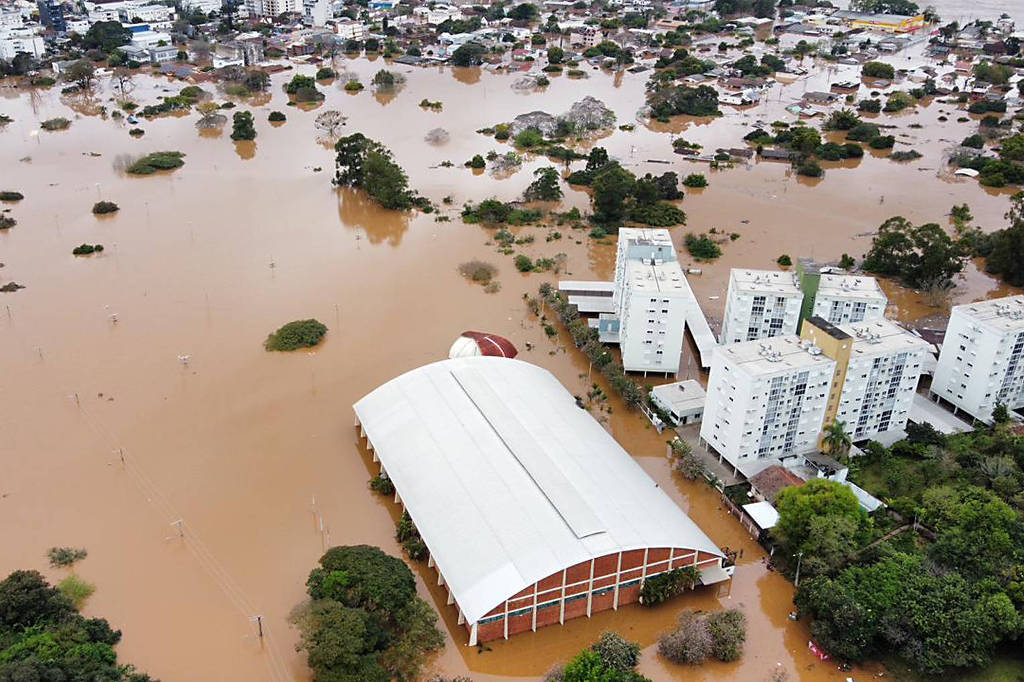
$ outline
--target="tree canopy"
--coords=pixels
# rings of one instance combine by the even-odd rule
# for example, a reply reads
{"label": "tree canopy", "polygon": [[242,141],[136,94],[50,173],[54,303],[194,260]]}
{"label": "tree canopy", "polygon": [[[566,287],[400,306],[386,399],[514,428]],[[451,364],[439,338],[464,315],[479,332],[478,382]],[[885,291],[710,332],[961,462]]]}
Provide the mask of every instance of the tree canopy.
{"label": "tree canopy", "polygon": [[119,664],[113,646],[120,641],[121,632],[112,629],[107,621],[101,618],[87,619],[80,615],[71,600],[49,584],[38,571],[19,570],[12,573],[0,583],[0,680],[15,682],[49,681],[88,682],[96,680],[107,682],[150,682],[150,676],[138,672],[130,665]]}
{"label": "tree canopy", "polygon": [[414,196],[409,188],[406,174],[395,162],[390,151],[380,143],[368,138],[360,133],[340,138],[334,148],[337,152],[335,184],[363,190],[383,208],[402,210],[410,208],[414,202]]}
{"label": "tree canopy", "polygon": [[966,255],[964,246],[950,237],[938,224],[930,223],[915,226],[900,215],[885,221],[880,227],[862,264],[865,270],[882,275],[898,277],[910,287],[947,286],[954,275],[962,271]]}
{"label": "tree canopy", "polygon": [[306,651],[309,663],[318,682],[386,682],[393,679],[412,680],[417,678],[427,652],[443,647],[444,638],[436,626],[437,616],[431,607],[416,595],[415,578],[406,564],[374,547],[361,545],[334,547],[326,552],[309,575],[307,586],[311,601],[295,614],[295,620],[301,632],[300,648]]}

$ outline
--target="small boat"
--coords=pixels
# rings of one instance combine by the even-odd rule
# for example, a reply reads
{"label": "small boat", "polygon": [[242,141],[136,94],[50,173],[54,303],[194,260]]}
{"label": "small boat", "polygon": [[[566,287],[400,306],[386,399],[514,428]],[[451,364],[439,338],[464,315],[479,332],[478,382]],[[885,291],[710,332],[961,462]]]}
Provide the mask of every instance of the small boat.
{"label": "small boat", "polygon": [[138,122],[138,118],[133,115],[129,115],[126,119],[128,123],[135,124],[139,123]]}

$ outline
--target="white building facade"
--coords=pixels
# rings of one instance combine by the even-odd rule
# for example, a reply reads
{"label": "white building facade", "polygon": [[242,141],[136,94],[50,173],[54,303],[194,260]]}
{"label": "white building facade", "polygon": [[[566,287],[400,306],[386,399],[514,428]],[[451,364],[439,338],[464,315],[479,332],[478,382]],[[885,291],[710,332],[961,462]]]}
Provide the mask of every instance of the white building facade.
{"label": "white building facade", "polygon": [[0,28],[0,59],[10,60],[20,53],[26,53],[37,59],[42,57],[45,52],[45,44],[43,39],[35,28],[27,27],[23,28]]}
{"label": "white building facade", "polygon": [[701,441],[747,477],[788,457],[810,451],[816,447],[827,407],[827,399],[834,373],[835,361],[823,355],[820,349],[791,335],[741,342],[715,348],[700,435]]}
{"label": "white building facade", "polygon": [[835,325],[839,325],[883,318],[887,304],[887,298],[874,277],[846,275],[822,274],[814,297],[812,316],[820,317]]}
{"label": "white building facade", "polygon": [[722,344],[728,344],[796,334],[803,300],[803,294],[794,275],[788,272],[744,269],[731,269],[720,340]]}
{"label": "white building facade", "polygon": [[852,338],[853,344],[846,371],[836,418],[846,424],[846,430],[854,441],[873,439],[890,431],[900,431],[905,428],[926,355],[931,351],[928,343],[888,320],[882,319],[844,325],[838,327]]}
{"label": "white building facade", "polygon": [[953,307],[931,388],[933,394],[981,421],[991,423],[993,409],[1001,403],[1012,410],[1024,407],[1024,296],[1012,296]]}

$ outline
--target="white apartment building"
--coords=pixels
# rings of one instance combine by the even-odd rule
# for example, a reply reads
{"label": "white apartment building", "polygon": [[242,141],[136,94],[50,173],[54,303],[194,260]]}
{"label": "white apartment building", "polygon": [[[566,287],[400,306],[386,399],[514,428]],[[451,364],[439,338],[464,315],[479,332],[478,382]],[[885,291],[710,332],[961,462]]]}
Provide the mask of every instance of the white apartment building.
{"label": "white apartment building", "polygon": [[739,269],[731,269],[720,340],[721,344],[727,344],[795,334],[798,326],[803,299],[803,293],[793,273],[778,271]]}
{"label": "white apartment building", "polygon": [[839,325],[883,318],[887,304],[887,298],[874,277],[833,274],[821,274],[817,290],[814,296],[811,315],[820,317],[835,325]]}
{"label": "white apartment building", "polygon": [[333,18],[333,12],[331,4],[329,0],[303,0],[302,3],[304,23],[311,26],[317,27],[321,27],[326,25],[328,19]]}
{"label": "white apartment building", "polygon": [[854,441],[875,439],[889,431],[902,431],[906,425],[925,359],[931,348],[927,342],[888,320],[878,319],[839,326],[840,329],[852,338],[853,344],[846,370],[839,405],[834,419],[846,423],[846,430]]}
{"label": "white apartment building", "polygon": [[602,35],[600,29],[592,26],[581,26],[572,29],[570,36],[570,45],[578,45],[584,48],[596,46],[601,41]]}
{"label": "white apartment building", "polygon": [[38,60],[45,52],[45,42],[38,32],[38,27],[25,27],[23,28],[0,28],[0,59],[11,60],[19,53],[28,53]]}
{"label": "white apartment building", "polygon": [[786,458],[816,449],[825,414],[836,362],[822,354],[821,349],[792,335],[787,335],[717,347],[714,351],[700,436],[703,443],[745,476],[749,477]]}
{"label": "white apartment building", "polygon": [[1024,406],[1024,296],[1019,295],[953,307],[931,387],[932,394],[965,411],[976,419],[987,423],[991,422],[992,412],[997,404],[1005,404],[1011,411]]}
{"label": "white apartment building", "polygon": [[298,0],[245,0],[245,7],[250,17],[276,17],[284,13],[300,13],[302,10],[302,3]]}
{"label": "white apartment building", "polygon": [[597,329],[602,343],[619,343],[623,366],[627,371],[677,373],[688,314],[699,313],[699,309],[677,259],[677,255],[669,233],[664,229],[620,228],[618,237],[614,282],[560,281],[559,288],[582,313],[598,313],[598,318],[591,320],[591,325]]}
{"label": "white apartment building", "polygon": [[624,283],[619,296],[619,313],[620,325],[619,340],[623,366],[626,371],[661,372],[674,375],[678,372],[685,327],[686,309],[692,295],[679,264],[674,258],[665,262],[654,258],[631,259],[626,262]]}

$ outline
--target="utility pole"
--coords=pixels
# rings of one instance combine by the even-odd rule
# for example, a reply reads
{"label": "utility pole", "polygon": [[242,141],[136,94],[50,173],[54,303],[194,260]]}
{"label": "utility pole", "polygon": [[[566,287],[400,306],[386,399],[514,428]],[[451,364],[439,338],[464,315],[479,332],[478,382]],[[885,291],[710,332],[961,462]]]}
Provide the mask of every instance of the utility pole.
{"label": "utility pole", "polygon": [[259,638],[263,639],[262,617],[261,615],[257,615],[250,618],[250,622],[256,622],[258,626],[258,634]]}

